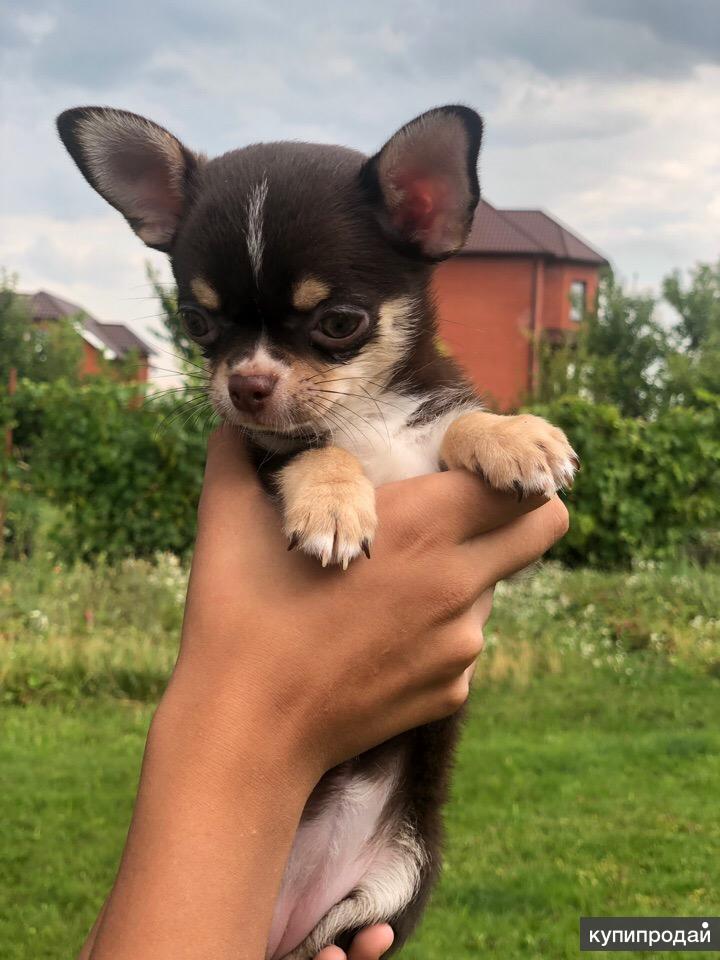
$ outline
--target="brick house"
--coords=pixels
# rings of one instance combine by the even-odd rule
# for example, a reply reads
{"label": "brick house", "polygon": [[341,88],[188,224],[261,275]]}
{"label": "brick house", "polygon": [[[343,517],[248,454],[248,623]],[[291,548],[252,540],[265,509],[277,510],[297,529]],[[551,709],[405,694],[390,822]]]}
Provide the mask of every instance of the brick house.
{"label": "brick house", "polygon": [[151,348],[129,328],[119,323],[103,323],[95,319],[81,307],[44,290],[31,294],[21,294],[29,308],[32,320],[39,324],[47,324],[62,317],[76,318],[80,324],[80,334],[83,340],[83,357],[81,371],[83,375],[92,375],[101,372],[101,358],[107,361],[120,361],[133,352],[138,362],[135,379],[144,383],[149,379]]}
{"label": "brick house", "polygon": [[544,211],[537,210],[500,210],[481,200],[468,241],[460,255],[440,265],[435,272],[435,291],[438,299],[442,339],[490,403],[505,411],[519,404],[537,382],[539,345],[543,339],[558,340],[577,328],[584,310],[592,307],[596,295],[600,270],[609,264],[603,256]]}

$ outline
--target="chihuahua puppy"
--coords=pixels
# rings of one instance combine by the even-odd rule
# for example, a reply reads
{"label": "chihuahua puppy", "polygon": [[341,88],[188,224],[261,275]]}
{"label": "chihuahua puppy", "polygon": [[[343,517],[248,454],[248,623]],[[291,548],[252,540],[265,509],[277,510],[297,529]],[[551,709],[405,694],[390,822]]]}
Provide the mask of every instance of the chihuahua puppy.
{"label": "chihuahua puppy", "polygon": [[[535,416],[498,416],[485,411],[455,362],[438,347],[431,281],[432,265],[459,251],[467,237],[479,196],[477,165],[482,129],[481,117],[465,106],[448,106],[428,111],[405,125],[372,157],[341,147],[288,142],[251,145],[211,160],[191,151],[162,127],[133,113],[90,106],[66,111],[57,119],[60,137],[85,178],[126,220],[146,245],[169,253],[186,331],[207,355],[212,403],[224,420],[242,429],[262,471],[277,493],[288,543],[329,565],[368,562],[376,529],[374,488],[379,484],[449,468],[473,470],[498,490],[551,495],[571,482],[578,462],[563,432]],[[345,946],[359,929],[386,920],[395,930],[395,951],[417,924],[440,865],[441,812],[458,724],[458,716],[406,733],[326,773],[308,801],[289,859],[275,911],[267,954],[268,960],[308,960],[329,943]]]}

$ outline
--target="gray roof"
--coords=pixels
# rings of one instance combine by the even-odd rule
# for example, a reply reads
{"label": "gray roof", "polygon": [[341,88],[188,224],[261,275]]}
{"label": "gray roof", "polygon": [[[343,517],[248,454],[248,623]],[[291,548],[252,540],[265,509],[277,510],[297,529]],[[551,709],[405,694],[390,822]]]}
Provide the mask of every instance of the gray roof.
{"label": "gray roof", "polygon": [[149,357],[152,352],[151,347],[126,326],[119,323],[103,323],[97,320],[81,307],[45,290],[30,294],[20,294],[30,308],[32,319],[39,322],[57,319],[61,317],[73,317],[78,319],[86,333],[100,341],[103,346],[120,358],[132,351],[137,351],[141,356]]}
{"label": "gray roof", "polygon": [[541,210],[505,210],[496,208],[486,201],[481,200],[476,211],[469,238],[462,251],[464,255],[525,255],[592,264],[602,266],[608,263],[606,258],[553,217]]}

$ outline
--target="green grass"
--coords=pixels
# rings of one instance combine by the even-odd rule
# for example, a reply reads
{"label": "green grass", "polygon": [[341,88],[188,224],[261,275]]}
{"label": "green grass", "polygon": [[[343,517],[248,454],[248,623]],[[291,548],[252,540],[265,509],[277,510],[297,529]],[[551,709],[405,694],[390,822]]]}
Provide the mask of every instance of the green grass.
{"label": "green grass", "polygon": [[3,827],[0,849],[0,953],[5,960],[67,960],[76,954],[108,891],[124,841],[151,708],[110,702],[56,706],[4,707],[0,714],[0,768],[3,782],[0,797],[0,817]]}
{"label": "green grass", "polygon": [[[620,575],[548,568],[531,580],[504,586],[499,592],[488,651],[481,664],[448,812],[449,851],[442,879],[420,933],[402,954],[409,960],[461,960],[484,957],[506,960],[562,960],[577,957],[579,915],[718,915],[720,908],[720,576],[717,570],[650,568]],[[6,960],[66,959],[76,951],[110,884],[126,832],[151,707],[173,662],[184,573],[166,557],[155,567],[132,562],[117,569],[7,567],[1,592],[0,651],[5,704],[0,711],[0,819],[4,827],[0,853],[0,943]]]}
{"label": "green grass", "polygon": [[409,958],[521,958],[529,960],[578,956],[578,916],[669,915],[717,914],[720,908],[720,684],[714,681],[699,685],[675,673],[664,673],[645,686],[630,687],[607,677],[557,677],[529,685],[521,695],[511,688],[482,691],[475,699],[470,725],[462,745],[454,793],[448,819],[450,845],[442,882],[418,939],[404,954]]}

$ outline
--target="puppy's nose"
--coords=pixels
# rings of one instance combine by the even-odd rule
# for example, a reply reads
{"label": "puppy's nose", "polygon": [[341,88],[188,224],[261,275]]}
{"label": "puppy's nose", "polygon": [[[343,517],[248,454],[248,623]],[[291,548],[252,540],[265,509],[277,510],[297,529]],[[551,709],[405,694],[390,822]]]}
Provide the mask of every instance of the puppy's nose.
{"label": "puppy's nose", "polygon": [[254,375],[246,376],[239,374],[233,374],[228,381],[228,392],[233,405],[240,411],[252,414],[258,413],[272,394],[277,382],[277,377],[270,375]]}

